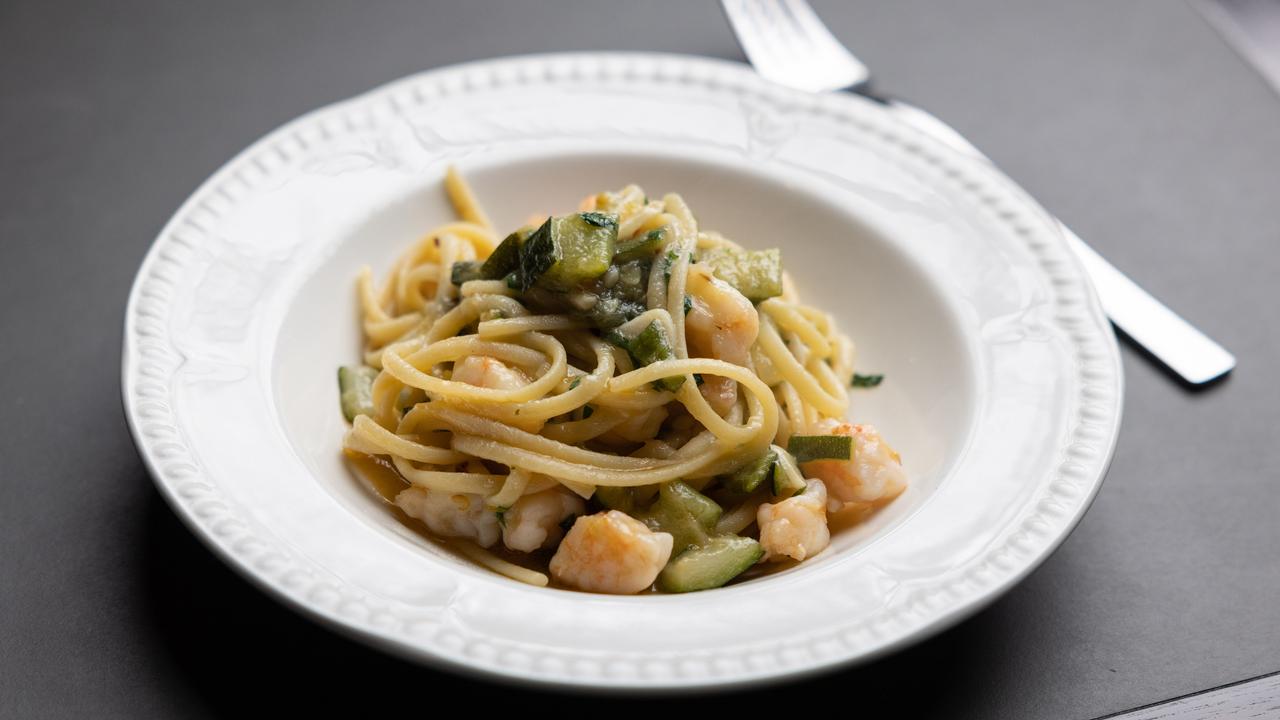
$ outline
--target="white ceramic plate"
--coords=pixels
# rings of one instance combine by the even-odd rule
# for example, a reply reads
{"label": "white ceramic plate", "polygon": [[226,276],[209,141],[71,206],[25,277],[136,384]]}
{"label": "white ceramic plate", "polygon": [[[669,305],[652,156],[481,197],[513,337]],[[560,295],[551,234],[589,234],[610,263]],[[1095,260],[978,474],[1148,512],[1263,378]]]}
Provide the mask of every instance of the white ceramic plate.
{"label": "white ceramic plate", "polygon": [[[676,56],[587,54],[501,59],[423,73],[307,115],[257,141],[208,180],[167,223],[140,270],[128,304],[122,391],[133,434],[163,494],[199,537],[245,576],[310,617],[383,649],[423,662],[535,683],[642,689],[736,685],[787,677],[877,656],[947,627],[994,599],[1043,561],[1077,523],[1099,487],[1114,446],[1121,411],[1121,372],[1114,338],[1089,284],[1048,216],[992,166],[958,155],[854,95],[806,95],[771,85],[738,64]],[[335,367],[355,361],[360,343],[353,280],[361,263],[384,272],[393,257],[425,229],[452,217],[439,183],[448,162],[462,167],[500,227],[513,226],[533,211],[567,211],[585,193],[637,181],[652,192],[682,192],[703,225],[753,247],[778,246],[806,300],[831,311],[859,345],[859,369],[888,374],[884,386],[854,394],[854,419],[874,422],[899,449],[913,480],[911,491],[865,525],[837,535],[828,551],[790,571],[723,589],[678,596],[611,597],[523,586],[447,554],[399,524],[342,461]]]}

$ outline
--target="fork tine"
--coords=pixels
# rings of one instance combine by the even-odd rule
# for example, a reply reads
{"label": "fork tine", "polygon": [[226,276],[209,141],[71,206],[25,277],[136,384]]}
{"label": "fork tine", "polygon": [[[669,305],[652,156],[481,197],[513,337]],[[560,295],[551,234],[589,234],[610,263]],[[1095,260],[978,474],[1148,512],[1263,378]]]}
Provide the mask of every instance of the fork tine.
{"label": "fork tine", "polygon": [[722,0],[722,6],[747,57],[762,75],[775,82],[811,92],[841,89],[866,83],[869,75],[867,68],[832,35],[805,0]]}

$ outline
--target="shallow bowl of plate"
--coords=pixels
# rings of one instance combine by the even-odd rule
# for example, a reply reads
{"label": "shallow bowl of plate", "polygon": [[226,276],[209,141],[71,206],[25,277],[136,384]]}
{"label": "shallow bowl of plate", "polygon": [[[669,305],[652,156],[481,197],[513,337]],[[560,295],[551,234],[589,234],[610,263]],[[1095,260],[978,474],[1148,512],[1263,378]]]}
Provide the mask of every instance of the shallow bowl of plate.
{"label": "shallow bowl of plate", "polygon": [[[772,85],[738,64],[690,57],[643,54],[574,54],[492,60],[422,73],[303,116],[250,146],[206,181],[165,226],[140,269],[129,300],[124,339],[123,394],[130,427],[159,489],[197,536],[244,576],[296,610],[347,635],[418,662],[522,683],[610,690],[723,688],[783,679],[871,659],[929,636],[984,607],[1039,565],[1075,527],[1102,483],[1122,415],[1122,379],[1115,339],[1086,277],[1047,213],[994,167],[953,152],[855,95],[808,95]],[[367,263],[380,275],[405,245],[452,215],[439,181],[450,164],[463,169],[499,228],[514,227],[533,212],[568,212],[586,194],[631,183],[683,195],[703,226],[749,247],[778,247],[803,300],[831,313],[857,345],[859,370],[887,375],[874,390],[853,390],[851,420],[874,423],[900,452],[913,483],[906,494],[862,524],[839,532],[822,555],[782,572],[701,594],[616,597],[521,585],[461,559],[403,526],[343,459],[334,368],[357,360],[361,346],[354,273]]]}

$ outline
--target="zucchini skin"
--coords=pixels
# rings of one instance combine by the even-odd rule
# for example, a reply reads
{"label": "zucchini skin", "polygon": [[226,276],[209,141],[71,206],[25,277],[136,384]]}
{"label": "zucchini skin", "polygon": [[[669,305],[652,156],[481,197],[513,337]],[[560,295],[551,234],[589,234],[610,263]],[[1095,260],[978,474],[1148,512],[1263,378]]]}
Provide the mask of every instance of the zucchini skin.
{"label": "zucchini skin", "polygon": [[[651,323],[635,337],[629,337],[616,330],[606,333],[604,337],[606,341],[625,349],[638,366],[646,366],[659,361],[674,359],[674,349],[663,327],[656,321]],[[686,379],[683,375],[663,378],[655,381],[654,385],[662,390],[677,391],[684,383]]]}
{"label": "zucchini skin", "polygon": [[787,449],[795,458],[798,464],[818,460],[851,460],[853,456],[853,437],[841,435],[794,435],[789,439]]}
{"label": "zucchini skin", "polygon": [[593,212],[584,212],[552,218],[551,223],[552,236],[556,247],[557,261],[546,271],[543,282],[549,286],[568,289],[600,276],[608,270],[612,261],[617,238],[618,220],[617,215]]}
{"label": "zucchini skin", "polygon": [[653,259],[666,244],[668,234],[665,226],[650,231],[644,235],[618,244],[615,250],[614,263],[622,263],[634,260]]}
{"label": "zucchini skin", "polygon": [[[771,446],[776,456],[776,461],[773,467],[771,482],[773,494],[777,497],[785,498],[804,491],[806,486],[802,477],[797,477],[801,474],[798,464],[790,452],[776,446]],[[787,472],[786,466],[796,469],[796,477]]]}
{"label": "zucchini skin", "polygon": [[717,247],[700,252],[698,262],[707,264],[716,277],[732,286],[754,304],[783,293],[781,252],[776,248],[764,250],[742,250],[730,247]]}
{"label": "zucchini skin", "polygon": [[657,587],[666,592],[688,592],[719,587],[727,583],[759,561],[765,553],[757,540],[736,535],[716,534],[714,528],[724,511],[718,504],[682,481],[672,481],[660,487],[658,500],[639,516],[652,530],[670,533],[673,538],[673,556],[658,576]]}
{"label": "zucchini skin", "polygon": [[722,508],[712,500],[681,481],[672,481],[661,485],[658,499],[643,515],[643,521],[655,530],[673,535],[673,555],[688,548],[707,544],[715,525],[722,513]]}
{"label": "zucchini skin", "polygon": [[605,509],[618,510],[633,515],[635,514],[635,500],[632,488],[624,487],[618,487],[598,486],[593,496]]}
{"label": "zucchini skin", "polygon": [[723,513],[723,509],[714,501],[681,481],[673,481],[665,484],[660,488],[660,501],[680,506],[690,513],[707,531],[713,529]]}
{"label": "zucchini skin", "polygon": [[762,546],[754,539],[731,535],[712,538],[704,546],[691,548],[673,558],[658,576],[657,586],[661,591],[675,593],[690,592],[721,587],[758,562],[765,555]]}
{"label": "zucchini skin", "polygon": [[527,292],[558,259],[556,246],[551,232],[552,218],[548,218],[546,222],[531,234],[527,240],[520,246],[518,267],[514,271],[515,287],[522,292]]}
{"label": "zucchini skin", "polygon": [[349,422],[353,422],[356,416],[362,414],[371,415],[373,411],[372,384],[379,372],[376,368],[365,366],[342,366],[337,370],[341,409],[345,419]]}
{"label": "zucchini skin", "polygon": [[587,212],[548,218],[520,247],[516,287],[524,292],[535,286],[565,291],[604,274],[609,268],[613,258],[617,235],[617,215]]}
{"label": "zucchini skin", "polygon": [[484,279],[499,279],[505,277],[519,266],[520,250],[527,238],[529,233],[518,230],[509,235],[501,242],[484,262],[481,269]]}
{"label": "zucchini skin", "polygon": [[744,494],[754,491],[767,480],[772,480],[777,462],[777,455],[772,449],[721,479],[725,487],[736,492]]}

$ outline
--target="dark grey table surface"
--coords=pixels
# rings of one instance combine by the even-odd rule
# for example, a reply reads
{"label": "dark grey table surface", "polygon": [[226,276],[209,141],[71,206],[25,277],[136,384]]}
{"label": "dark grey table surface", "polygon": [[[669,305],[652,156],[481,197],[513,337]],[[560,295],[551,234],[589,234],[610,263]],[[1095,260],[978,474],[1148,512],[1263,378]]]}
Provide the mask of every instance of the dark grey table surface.
{"label": "dark grey table surface", "polygon": [[[514,709],[520,691],[439,674],[380,655],[295,616],[223,566],[176,519],[153,488],[122,421],[118,378],[123,307],[134,272],[160,226],[202,179],[250,141],[302,112],[415,71],[488,56],[565,49],[646,49],[741,59],[736,43],[713,2],[389,2],[5,2],[0,5],[0,391],[6,410],[0,455],[0,716],[191,717],[235,714],[255,703],[313,711],[345,707],[431,711],[439,688],[487,710]],[[1228,380],[1200,393],[1180,388],[1126,345],[1126,420],[1110,476],[1082,524],[1049,562],[988,609],[935,639],[871,665],[771,691],[844,700],[852,713],[878,700],[907,716],[1089,718],[1280,670],[1280,391],[1280,335],[1274,328],[1280,260],[1280,100],[1189,6],[1168,0],[1070,2],[869,0],[815,3],[834,31],[876,71],[881,87],[911,99],[950,121],[1113,262],[1239,355],[1240,367]],[[694,700],[720,708],[729,697]]]}

